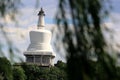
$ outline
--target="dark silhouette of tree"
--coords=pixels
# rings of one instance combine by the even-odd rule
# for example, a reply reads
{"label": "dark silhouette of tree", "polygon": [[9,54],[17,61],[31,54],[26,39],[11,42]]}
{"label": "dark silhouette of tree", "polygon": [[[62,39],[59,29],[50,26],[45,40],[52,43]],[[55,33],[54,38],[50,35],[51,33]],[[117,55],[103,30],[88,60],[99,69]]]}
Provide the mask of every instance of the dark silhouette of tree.
{"label": "dark silhouette of tree", "polygon": [[[2,80],[13,80],[12,70],[12,66],[10,62],[5,58],[0,58],[0,79]],[[1,78],[2,76],[2,79]]]}
{"label": "dark silhouette of tree", "polygon": [[57,16],[56,16],[59,34],[59,36],[63,36],[62,37],[63,48],[65,49],[67,62],[67,66],[68,80],[119,80],[119,76],[116,71],[115,61],[109,54],[106,49],[106,45],[102,32],[101,27],[105,27],[100,25],[102,22],[102,18],[104,18],[100,16],[107,14],[105,13],[107,12],[104,8],[104,0],[59,0],[59,6]]}

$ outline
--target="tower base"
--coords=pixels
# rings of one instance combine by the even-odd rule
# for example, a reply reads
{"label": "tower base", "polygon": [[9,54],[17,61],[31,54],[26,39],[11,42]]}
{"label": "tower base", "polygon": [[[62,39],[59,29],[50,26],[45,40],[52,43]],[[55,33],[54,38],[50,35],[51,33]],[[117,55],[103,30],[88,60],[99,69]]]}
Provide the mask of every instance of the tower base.
{"label": "tower base", "polygon": [[26,58],[26,63],[32,64],[36,64],[40,66],[53,66],[53,57],[49,55],[37,55],[29,54],[25,54]]}

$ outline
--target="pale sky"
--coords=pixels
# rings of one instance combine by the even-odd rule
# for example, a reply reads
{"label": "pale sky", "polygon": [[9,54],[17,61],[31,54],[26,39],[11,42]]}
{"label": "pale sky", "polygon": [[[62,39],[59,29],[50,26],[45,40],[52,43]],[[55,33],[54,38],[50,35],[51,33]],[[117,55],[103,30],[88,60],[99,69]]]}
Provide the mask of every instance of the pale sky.
{"label": "pale sky", "polygon": [[[37,17],[38,12],[42,6],[44,10],[46,15],[45,17],[46,27],[49,30],[51,30],[55,24],[54,19],[57,9],[58,0],[39,0],[40,2],[39,1],[40,5],[39,3],[39,9],[35,9],[36,1],[37,0],[22,0],[23,5],[24,6],[20,7],[20,13],[17,17],[19,24],[20,25],[14,25],[14,23],[12,23],[9,19],[8,17],[7,19],[8,25],[5,26],[7,26],[6,29],[7,29],[6,32],[10,34],[7,36],[11,37],[12,40],[14,44],[20,51],[20,53],[19,54],[15,53],[18,55],[22,57],[23,57],[23,52],[28,49],[27,48],[30,42],[29,41],[29,31],[35,29],[37,24],[38,16]],[[114,39],[113,39],[115,44],[120,44],[120,35],[119,37],[120,31],[120,26],[119,28],[120,22],[120,0],[111,0],[112,3],[111,4],[113,7],[114,8],[110,11],[110,15],[107,21],[105,22],[109,23],[107,27],[108,28],[112,30],[113,30],[114,34]],[[55,62],[60,59],[62,59],[63,55],[60,56],[57,52],[56,55],[57,57],[55,58]],[[120,51],[119,48],[115,48],[119,51]],[[1,38],[0,41],[5,40]],[[1,34],[0,35],[2,38]]]}

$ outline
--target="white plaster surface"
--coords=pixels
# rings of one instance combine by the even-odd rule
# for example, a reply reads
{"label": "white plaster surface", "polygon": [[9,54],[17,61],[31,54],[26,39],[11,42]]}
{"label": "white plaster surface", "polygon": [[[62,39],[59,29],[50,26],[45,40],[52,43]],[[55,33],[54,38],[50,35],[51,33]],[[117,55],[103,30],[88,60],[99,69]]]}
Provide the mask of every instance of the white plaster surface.
{"label": "white plaster surface", "polygon": [[30,35],[29,33],[30,37],[30,42],[31,42],[27,50],[24,54],[31,54],[36,55],[34,54],[39,55],[48,55],[55,56],[55,54],[53,52],[52,48],[50,44],[51,38],[52,35],[50,31],[43,29],[36,29],[38,30],[34,30],[30,31]]}

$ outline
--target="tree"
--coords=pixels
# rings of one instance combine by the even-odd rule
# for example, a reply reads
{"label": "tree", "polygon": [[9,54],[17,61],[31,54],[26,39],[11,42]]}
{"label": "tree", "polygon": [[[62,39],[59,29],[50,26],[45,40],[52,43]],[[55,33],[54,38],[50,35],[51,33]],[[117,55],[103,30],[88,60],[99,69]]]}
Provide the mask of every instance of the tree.
{"label": "tree", "polygon": [[[116,66],[115,61],[109,54],[105,48],[106,48],[106,44],[102,33],[101,27],[104,27],[100,25],[102,21],[103,17],[100,16],[105,15],[106,11],[104,5],[105,0],[59,0],[59,5],[58,12],[56,17],[58,26],[58,31],[62,34],[58,36],[62,36],[62,40],[61,40],[63,44],[63,48],[64,48],[67,55],[66,57],[67,61],[67,66],[68,80],[118,80],[120,75],[119,76],[116,72],[117,69]],[[69,25],[72,24],[73,26]],[[69,17],[67,16],[70,15]]]}
{"label": "tree", "polygon": [[65,63],[60,60],[59,59],[55,65],[57,67],[62,70],[66,71],[66,63]]}
{"label": "tree", "polygon": [[36,80],[40,78],[38,77],[42,74],[39,73],[40,70],[38,66],[36,65],[32,65],[22,64],[21,66],[25,72],[25,74],[27,78],[26,80]]}
{"label": "tree", "polygon": [[25,72],[25,74],[27,78],[26,80],[67,80],[66,70],[65,72],[65,70],[61,68],[61,69],[57,67],[54,66],[50,67],[42,67],[38,65],[28,64],[30,65],[26,64],[22,64],[21,66]]}
{"label": "tree", "polygon": [[12,66],[10,62],[5,58],[0,58],[0,79],[3,80],[13,80],[12,71]]}
{"label": "tree", "polygon": [[13,80],[26,80],[26,76],[24,70],[19,66],[13,66]]}

